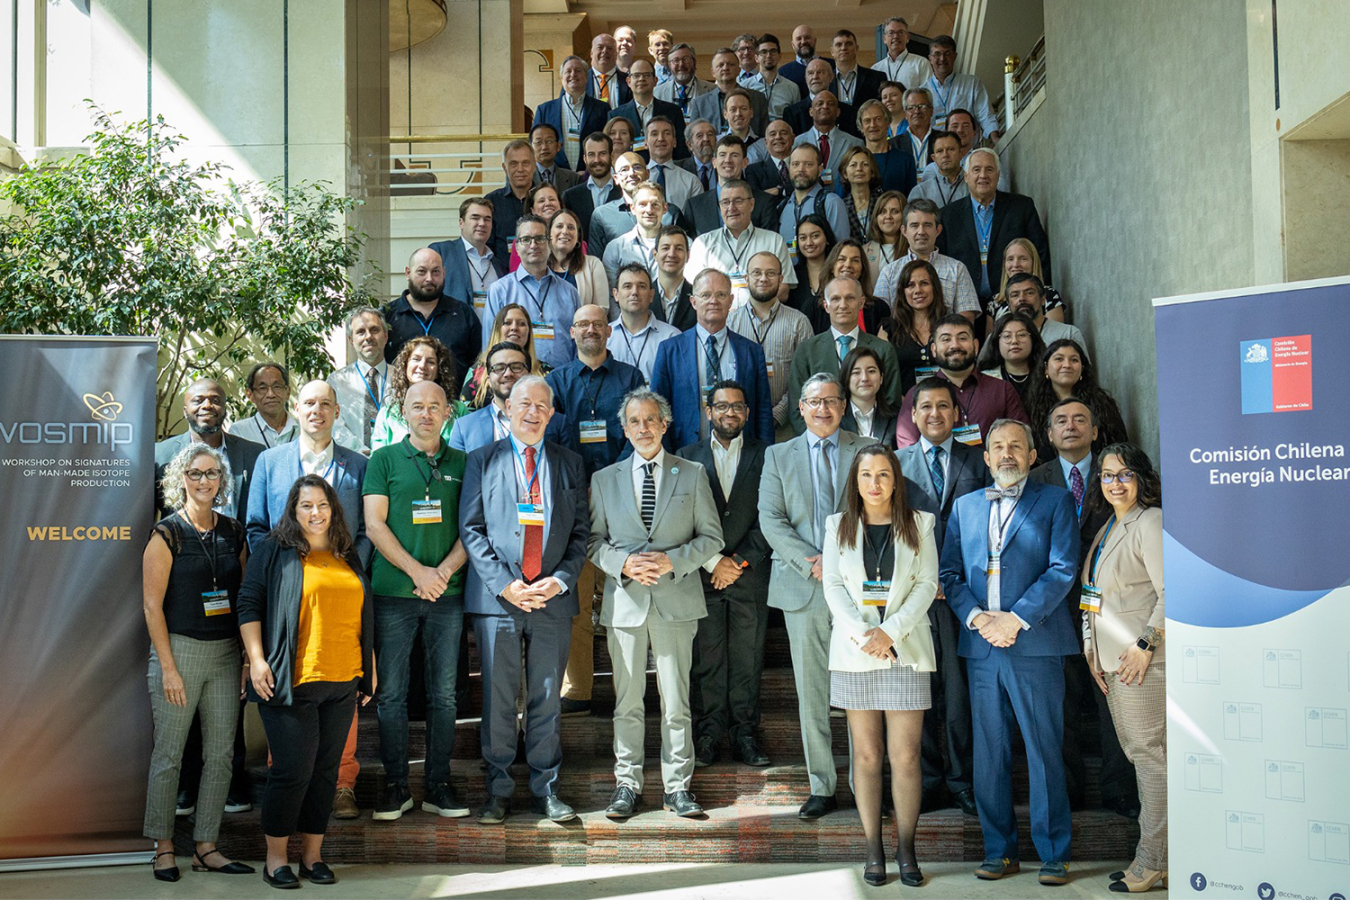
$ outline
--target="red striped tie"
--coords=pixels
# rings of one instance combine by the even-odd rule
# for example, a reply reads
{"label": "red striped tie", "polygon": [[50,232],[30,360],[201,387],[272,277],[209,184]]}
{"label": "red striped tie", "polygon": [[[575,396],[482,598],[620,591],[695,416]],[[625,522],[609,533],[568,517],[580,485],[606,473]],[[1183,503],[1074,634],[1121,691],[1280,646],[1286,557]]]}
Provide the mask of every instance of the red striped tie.
{"label": "red striped tie", "polygon": [[[532,582],[538,577],[542,569],[543,525],[526,525],[523,545],[522,572],[525,581]],[[529,494],[528,502],[537,507],[540,503],[540,490],[536,477],[536,467],[535,463],[536,447],[525,447],[525,477]]]}

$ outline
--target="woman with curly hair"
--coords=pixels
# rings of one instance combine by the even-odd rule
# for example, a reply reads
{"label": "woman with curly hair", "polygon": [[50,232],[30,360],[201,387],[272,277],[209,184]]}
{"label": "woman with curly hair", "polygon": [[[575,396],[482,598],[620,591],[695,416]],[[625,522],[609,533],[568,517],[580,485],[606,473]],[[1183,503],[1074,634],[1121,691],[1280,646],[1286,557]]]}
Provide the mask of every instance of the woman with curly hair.
{"label": "woman with curly hair", "polygon": [[1030,316],[1024,313],[1006,313],[998,319],[980,352],[977,365],[983,374],[1002,379],[1011,383],[1025,403],[1027,391],[1033,370],[1045,352],[1045,344],[1039,330]]}
{"label": "woman with curly hair", "polygon": [[[408,341],[401,349],[395,360],[389,367],[389,382],[384,401],[373,426],[371,442],[372,451],[398,442],[410,432],[402,412],[403,401],[410,385],[422,381],[434,381],[445,390],[447,397],[454,397],[456,368],[452,354],[438,339],[427,336],[418,336]],[[455,402],[441,434],[448,441],[453,420],[468,411],[465,403]]]}
{"label": "woman with curly hair", "polygon": [[1033,369],[1025,395],[1025,407],[1037,441],[1037,461],[1042,462],[1053,458],[1058,454],[1048,440],[1047,419],[1049,411],[1059,400],[1072,396],[1081,400],[1090,408],[1099,436],[1092,446],[1095,454],[1107,445],[1130,440],[1117,402],[1111,394],[1099,386],[1094,369],[1082,347],[1069,338],[1050,342],[1037,366]]}
{"label": "woman with curly hair", "polygon": [[510,342],[523,348],[530,361],[530,374],[545,376],[553,369],[550,365],[539,360],[535,352],[531,324],[528,312],[521,304],[504,305],[495,316],[489,339],[485,344],[483,352],[473,365],[465,382],[461,396],[470,411],[482,407],[491,401],[487,379],[486,362],[490,349],[502,342]]}

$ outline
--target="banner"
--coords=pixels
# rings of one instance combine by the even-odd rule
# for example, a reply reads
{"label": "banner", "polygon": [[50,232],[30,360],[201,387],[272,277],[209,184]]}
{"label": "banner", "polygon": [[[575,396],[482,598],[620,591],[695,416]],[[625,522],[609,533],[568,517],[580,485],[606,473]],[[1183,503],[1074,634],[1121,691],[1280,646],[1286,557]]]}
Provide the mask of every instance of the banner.
{"label": "banner", "polygon": [[1334,279],[1155,301],[1166,573],[1170,883],[1172,896],[1343,899],[1350,891],[1350,750],[1346,741],[1350,694],[1350,385],[1343,353],[1350,344],[1350,279]]}
{"label": "banner", "polygon": [[133,853],[148,860],[150,843],[142,834],[151,732],[147,687],[148,639],[142,612],[141,557],[151,524],[157,342],[151,339],[0,336],[0,355],[9,374],[0,401],[0,685],[0,765],[4,786],[0,809],[0,868],[55,864],[77,858],[117,861],[108,855]]}

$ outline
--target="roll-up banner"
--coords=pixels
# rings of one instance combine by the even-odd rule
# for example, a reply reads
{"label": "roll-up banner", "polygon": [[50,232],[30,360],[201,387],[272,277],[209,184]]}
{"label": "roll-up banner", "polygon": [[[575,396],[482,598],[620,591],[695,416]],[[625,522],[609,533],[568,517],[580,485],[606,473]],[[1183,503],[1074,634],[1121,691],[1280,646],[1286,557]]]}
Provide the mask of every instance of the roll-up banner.
{"label": "roll-up banner", "polygon": [[149,859],[150,842],[142,836],[151,731],[147,686],[148,641],[141,606],[141,558],[153,513],[156,342],[152,339],[0,336],[0,354],[7,375],[0,396],[0,785],[0,869]]}
{"label": "roll-up banner", "polygon": [[1155,300],[1165,547],[1170,887],[1173,896],[1343,899],[1350,891],[1350,585],[1350,367],[1350,279],[1333,279]]}

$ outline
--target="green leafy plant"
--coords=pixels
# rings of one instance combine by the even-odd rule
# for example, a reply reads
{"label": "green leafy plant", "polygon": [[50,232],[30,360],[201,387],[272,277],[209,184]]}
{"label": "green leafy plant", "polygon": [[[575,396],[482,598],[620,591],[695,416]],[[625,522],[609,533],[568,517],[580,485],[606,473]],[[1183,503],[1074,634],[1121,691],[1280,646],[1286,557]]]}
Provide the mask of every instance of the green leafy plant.
{"label": "green leafy plant", "polygon": [[95,126],[86,155],[30,164],[0,185],[0,207],[13,210],[0,220],[0,330],[12,333],[155,336],[160,340],[156,400],[159,435],[171,433],[182,421],[178,398],[192,379],[207,374],[227,385],[258,359],[284,360],[299,377],[322,377],[334,366],[323,343],[351,306],[372,302],[369,290],[378,273],[362,256],[363,237],[344,223],[359,201],[335,194],[322,183],[302,183],[283,193],[279,182],[238,184],[226,178],[226,167],[216,162],[189,163],[178,152],[185,140],[160,118],[127,123],[91,106]]}

